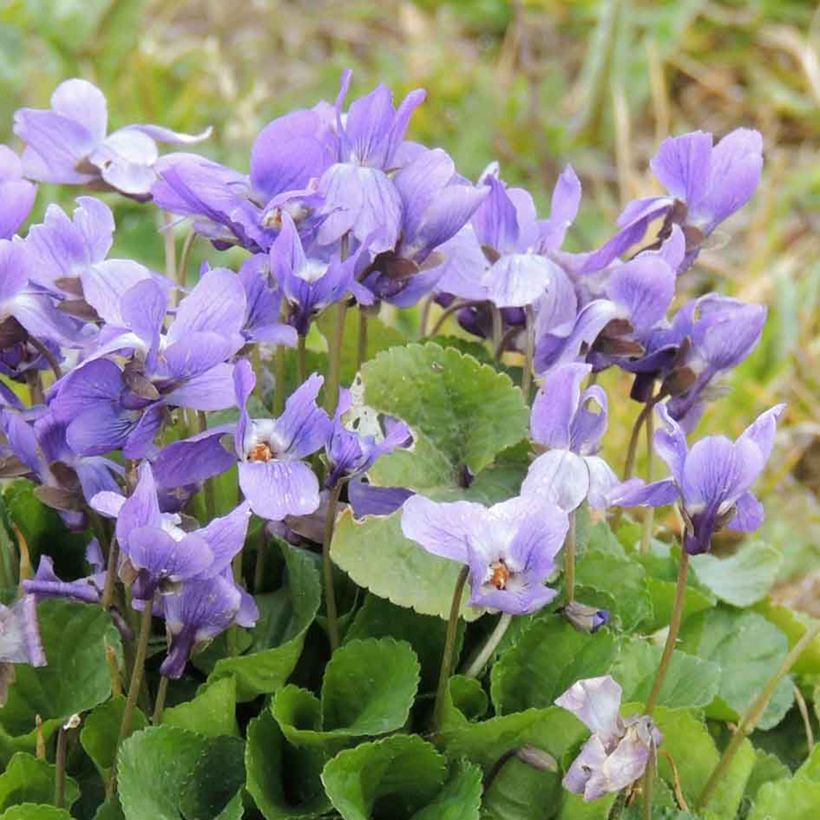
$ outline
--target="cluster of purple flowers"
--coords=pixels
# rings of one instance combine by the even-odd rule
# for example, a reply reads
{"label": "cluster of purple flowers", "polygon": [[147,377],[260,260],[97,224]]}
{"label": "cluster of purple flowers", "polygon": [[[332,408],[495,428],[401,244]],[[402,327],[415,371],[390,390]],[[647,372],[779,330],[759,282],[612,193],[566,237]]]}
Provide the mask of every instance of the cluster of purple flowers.
{"label": "cluster of purple flowers", "polygon": [[[632,202],[622,211],[615,234],[593,252],[573,253],[563,247],[581,204],[581,183],[570,166],[557,178],[548,218],[539,218],[531,194],[505,183],[494,163],[474,183],[459,174],[447,152],[404,139],[411,116],[426,95],[414,90],[397,106],[383,85],[346,106],[351,74],[345,72],[337,99],[279,117],[261,131],[251,149],[249,175],[191,153],[158,154],[157,143],[192,144],[208,135],[187,136],[156,125],[130,125],[108,134],[106,100],[96,86],[70,79],[55,90],[49,110],[18,110],[13,129],[24,145],[21,156],[0,145],[0,288],[3,313],[0,339],[2,475],[28,477],[38,485],[38,496],[75,529],[85,529],[90,511],[113,520],[119,556],[111,571],[130,587],[133,606],[164,618],[170,643],[162,674],[179,677],[193,648],[235,624],[250,626],[257,618],[256,605],[230,568],[244,544],[251,514],[276,524],[315,513],[331,490],[367,472],[379,456],[413,440],[402,422],[386,418],[381,435],[363,435],[344,424],[351,397],[342,389],[333,417],[316,403],[324,380],[313,373],[290,395],[279,418],[252,418],[248,406],[258,378],[250,361],[253,347],[303,344],[314,320],[331,305],[439,305],[468,333],[491,341],[496,354],[522,357],[539,384],[532,406],[531,435],[536,453],[518,496],[491,507],[464,501],[440,503],[401,489],[386,502],[357,480],[348,495],[359,513],[401,507],[403,533],[430,552],[463,564],[469,573],[470,605],[516,615],[540,610],[555,597],[556,560],[579,507],[679,504],[685,520],[684,549],[703,553],[720,527],[748,530],[759,526],[763,511],[750,490],[771,452],[779,406],[765,413],[736,441],[711,436],[688,448],[687,441],[722,375],[747,358],[761,336],[766,308],[712,293],[673,309],[678,280],[695,261],[709,235],[750,198],[760,179],[763,149],[759,133],[741,128],[717,142],[701,131],[664,141],[651,167],[667,194]],[[80,196],[72,216],[53,204],[24,237],[16,234],[33,206],[38,181],[119,192],[186,220],[218,250],[238,246],[248,253],[239,271],[205,266],[191,290],[133,260],[108,258],[115,226],[111,210],[97,198]],[[576,711],[595,733],[565,780],[570,789],[591,798],[635,781],[660,737],[649,719],[620,720],[618,686],[611,679],[579,682],[558,702]],[[614,366],[630,375],[633,398],[664,422],[654,440],[673,477],[650,484],[619,480],[598,452],[607,424],[607,398],[595,375]],[[60,582],[46,557],[24,588],[35,596],[61,595],[98,603],[109,580],[96,543],[90,577]],[[185,510],[202,483],[235,467],[244,502],[201,527]],[[10,614],[21,638],[1,654],[6,660],[42,662],[29,614]],[[191,429],[198,414],[239,409],[237,422]],[[31,401],[24,404],[14,384],[29,387]]]}

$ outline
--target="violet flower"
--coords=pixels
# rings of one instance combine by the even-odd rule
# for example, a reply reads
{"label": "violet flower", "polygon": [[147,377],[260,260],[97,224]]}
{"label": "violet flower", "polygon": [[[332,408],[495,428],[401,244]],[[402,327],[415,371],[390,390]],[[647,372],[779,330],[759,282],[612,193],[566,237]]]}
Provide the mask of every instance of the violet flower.
{"label": "violet flower", "polygon": [[762,137],[755,129],[737,128],[714,145],[712,134],[698,131],[665,140],[650,164],[653,171],[669,193],[665,196],[644,198],[629,203],[618,219],[619,232],[596,251],[580,256],[575,268],[579,274],[601,270],[643,238],[650,223],[661,218],[665,219],[659,238],[664,239],[673,225],[680,225],[686,238],[686,255],[679,268],[679,272],[687,268],[697,256],[705,239],[724,221],[749,200],[759,184],[762,168]]}
{"label": "violet flower", "polygon": [[780,404],[763,413],[733,442],[724,436],[709,436],[698,441],[690,450],[683,430],[662,404],[656,409],[664,427],[655,432],[655,448],[671,470],[671,477],[647,485],[639,479],[631,479],[614,488],[609,497],[610,503],[622,506],[663,506],[677,502],[680,506],[685,523],[683,547],[690,555],[709,551],[714,533],[723,528],[752,532],[761,525],[764,515],[762,506],[750,489],[763,470],[772,450],[777,420],[786,406]]}
{"label": "violet flower", "polygon": [[173,679],[181,677],[186,663],[192,652],[199,646],[211,640],[233,624],[245,627],[253,627],[258,617],[258,610],[253,598],[234,583],[229,568],[222,573],[206,579],[187,581],[180,589],[162,597],[160,602],[169,640],[168,652],[160,667],[160,674]]}
{"label": "violet flower", "polygon": [[156,592],[168,592],[184,581],[213,579],[229,568],[233,557],[243,548],[250,516],[250,506],[245,502],[225,516],[214,519],[206,526],[188,533],[181,528],[182,520],[179,515],[160,512],[157,486],[150,465],[142,461],[138,471],[138,483],[129,497],[111,492],[101,492],[92,499],[91,506],[105,516],[116,519],[116,535],[121,551],[120,575],[132,583],[132,596],[137,601],[152,601]]}
{"label": "violet flower", "polygon": [[379,436],[362,431],[349,429],[343,422],[343,417],[349,413],[352,404],[351,393],[348,389],[341,389],[333,423],[325,447],[329,469],[325,482],[325,488],[335,487],[340,480],[352,478],[364,474],[383,455],[390,453],[396,448],[409,446],[412,441],[412,436],[408,427],[402,422],[389,417],[384,419],[385,432],[379,431]]}
{"label": "violet flower", "polygon": [[37,191],[37,186],[23,178],[23,167],[20,159],[14,151],[5,145],[0,145],[0,201],[2,205],[0,212],[0,239],[9,239],[14,235],[28,216],[34,204]]}
{"label": "violet flower", "polygon": [[58,597],[85,603],[99,604],[105,584],[106,572],[105,562],[97,540],[93,538],[86,549],[86,560],[92,569],[91,575],[68,582],[62,580],[55,574],[52,557],[45,555],[41,555],[36,573],[33,578],[22,580],[22,586],[25,591],[35,596],[38,601],[45,598]]}
{"label": "violet flower", "polygon": [[641,714],[622,719],[620,712],[622,688],[610,675],[578,681],[555,700],[555,704],[573,713],[593,732],[566,773],[563,782],[565,788],[589,801],[597,799],[608,793],[616,793],[636,782],[642,775],[663,739],[659,730],[650,717]]}
{"label": "violet flower", "polygon": [[157,142],[184,144],[199,142],[210,136],[210,128],[198,135],[181,134],[157,125],[129,125],[106,135],[108,122],[106,98],[97,87],[83,79],[72,79],[59,84],[51,98],[51,108],[46,110],[23,108],[14,114],[14,132],[26,145],[22,158],[26,176],[37,181],[62,184],[76,184],[113,189],[138,199],[149,199],[151,187],[157,178],[153,167],[158,157]]}
{"label": "violet flower", "polygon": [[[245,343],[241,332],[246,311],[245,291],[236,275],[220,268],[206,272],[188,296],[183,299],[167,332],[163,328],[167,306],[167,292],[152,279],[138,282],[113,304],[109,316],[113,323],[105,326],[93,358],[75,369],[60,382],[51,406],[56,418],[67,424],[67,438],[72,449],[81,454],[100,454],[121,447],[128,458],[140,458],[151,451],[153,439],[162,425],[166,407],[186,407],[203,411],[222,410],[234,405],[232,382],[233,365],[227,362]],[[97,357],[112,353],[131,352],[131,356],[123,367],[111,360]]]}
{"label": "violet flower", "polygon": [[550,602],[558,592],[543,584],[555,570],[555,557],[561,548],[568,529],[568,518],[565,512],[553,504],[522,497],[513,498],[488,508],[480,504],[466,501],[438,503],[420,495],[415,495],[404,502],[401,522],[404,536],[415,541],[430,553],[468,565],[471,590],[470,606],[486,607],[512,614],[527,614],[538,610]]}
{"label": "violet flower", "polygon": [[607,495],[619,481],[605,460],[596,455],[607,424],[608,401],[604,389],[595,384],[581,392],[581,384],[591,371],[591,365],[576,363],[562,366],[550,372],[540,388],[533,404],[530,423],[531,435],[535,443],[549,449],[531,464],[521,490],[522,495],[549,500],[568,512],[574,510],[587,498],[592,507],[603,508],[607,507]]}
{"label": "violet flower", "polygon": [[240,268],[238,277],[245,291],[246,305],[245,319],[241,333],[247,341],[295,347],[297,343],[297,332],[294,328],[280,321],[281,306],[283,298],[282,292],[271,283],[268,256],[260,254],[251,257],[244,262]]}

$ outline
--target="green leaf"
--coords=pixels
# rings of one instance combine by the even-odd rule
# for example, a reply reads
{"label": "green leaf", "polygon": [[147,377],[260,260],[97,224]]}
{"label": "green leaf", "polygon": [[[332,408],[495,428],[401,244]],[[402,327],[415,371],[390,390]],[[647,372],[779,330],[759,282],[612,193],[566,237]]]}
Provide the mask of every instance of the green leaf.
{"label": "green leaf", "polygon": [[[715,663],[675,650],[662,687],[658,704],[673,709],[700,707],[708,706],[717,694],[721,677],[720,667]],[[623,702],[636,701],[645,703],[651,690],[661,658],[662,649],[640,638],[623,640],[611,673],[623,688]]]}
{"label": "green leaf", "polygon": [[792,779],[779,780],[776,782],[763,784],[758,791],[752,810],[747,816],[747,820],[769,820],[782,818],[789,820],[816,820],[820,803],[820,782],[796,777]]}
{"label": "green leaf", "polygon": [[[120,695],[98,706],[87,716],[80,734],[80,743],[100,772],[105,781],[110,777],[115,759],[120,727],[127,698]],[[129,735],[146,727],[148,722],[146,718],[139,708],[134,708]]]}
{"label": "green leaf", "polygon": [[[56,767],[27,753],[17,752],[11,759],[5,770],[0,776],[0,810],[23,803],[41,803],[52,802],[54,797],[56,774]],[[70,807],[79,797],[79,786],[73,778],[66,776],[65,797],[66,806]]]}
{"label": "green leaf", "polygon": [[182,790],[180,801],[180,810],[185,820],[209,820],[216,817],[241,817],[241,796],[239,802],[239,812],[234,808],[230,808],[245,782],[244,753],[244,742],[238,738],[227,736],[211,738],[206,744],[203,752],[196,763]]}
{"label": "green leaf", "polygon": [[33,731],[37,714],[45,721],[52,719],[63,721],[73,714],[87,711],[109,698],[111,691],[111,679],[104,648],[110,646],[121,652],[120,637],[108,614],[96,606],[73,603],[58,599],[48,599],[38,605],[40,629],[48,665],[40,669],[20,664],[16,668],[16,679],[10,688],[6,705],[0,712],[0,725],[13,736]]}
{"label": "green leaf", "polygon": [[[558,815],[559,820],[607,820],[617,795],[606,795],[594,801],[585,801],[581,796],[568,792],[564,792],[561,809]],[[653,801],[653,814],[657,812],[657,794]]]}
{"label": "green leaf", "polygon": [[94,816],[94,820],[125,820],[125,816],[122,810],[118,794],[115,793],[106,799],[98,808]]}
{"label": "green leaf", "polygon": [[491,675],[491,697],[498,713],[505,714],[529,708],[550,706],[558,696],[577,680],[602,675],[608,670],[615,653],[615,639],[607,629],[591,635],[579,632],[558,616],[547,616],[533,621],[520,638],[494,665]]}
{"label": "green leaf", "polygon": [[0,820],[71,820],[71,816],[66,809],[57,808],[52,805],[46,805],[30,803],[24,803],[10,807],[0,815]]}
{"label": "green leaf", "polygon": [[162,723],[191,731],[207,737],[238,734],[235,715],[236,703],[236,682],[234,678],[222,678],[205,685],[193,699],[177,706],[166,709],[163,714]]}
{"label": "green leaf", "polygon": [[[415,542],[405,538],[401,530],[401,509],[388,516],[370,516],[358,522],[347,509],[337,521],[331,548],[332,560],[359,585],[399,606],[411,608],[422,615],[435,615],[444,619],[448,618],[456,580],[461,566],[455,562],[430,554]],[[468,606],[465,594],[461,615],[464,620],[474,620],[484,612]]]}
{"label": "green leaf", "polygon": [[321,699],[323,728],[327,731],[343,731],[353,735],[377,735],[400,728],[406,722],[417,691],[419,679],[419,663],[409,643],[388,638],[350,641],[334,653],[325,669]]}
{"label": "green leaf", "polygon": [[[663,735],[662,748],[672,756],[676,765],[682,791],[689,805],[693,806],[720,756],[707,726],[693,712],[659,707],[653,716]],[[710,816],[717,818],[734,818],[755,762],[755,753],[750,741],[744,740],[729,767],[719,782],[709,805]],[[658,772],[671,788],[674,784],[674,777],[670,763],[665,756],[658,756]]]}
{"label": "green leaf", "polygon": [[443,619],[428,615],[420,615],[412,610],[394,605],[390,601],[368,593],[364,603],[357,612],[351,625],[345,634],[345,642],[355,639],[374,637],[390,637],[406,641],[411,645],[419,660],[421,667],[421,691],[431,691],[435,689],[445,640],[446,623]]}
{"label": "green leaf", "polygon": [[484,817],[494,820],[542,820],[555,816],[554,811],[560,801],[562,789],[559,775],[554,772],[542,772],[515,758],[506,762],[484,797],[483,806]]}
{"label": "green leaf", "polygon": [[405,725],[417,691],[419,670],[418,662],[409,644],[385,638],[350,641],[338,649],[326,666],[320,701],[307,690],[289,684],[277,692],[272,703],[272,712],[286,737],[292,744],[336,749],[348,744],[350,739],[381,734],[399,729]]}
{"label": "green leaf", "polygon": [[[771,599],[767,599],[753,606],[754,611],[759,613],[776,626],[785,634],[789,642],[790,649],[798,642],[809,627],[816,620],[802,613],[796,612],[787,606],[775,604]],[[820,675],[820,635],[817,635],[803,651],[793,667],[793,673],[800,675]]]}
{"label": "green leaf", "polygon": [[719,558],[711,554],[696,555],[691,557],[691,567],[699,581],[711,590],[720,600],[738,607],[746,607],[764,598],[775,580],[782,560],[782,552],[774,546],[759,542],[742,546],[732,557]]}
{"label": "green leaf", "polygon": [[813,781],[820,782],[820,746],[815,745],[808,757],[795,774],[796,777],[806,778]]}
{"label": "green leaf", "polygon": [[322,780],[332,804],[346,820],[368,820],[373,817],[388,817],[394,820],[409,818],[432,801],[443,785],[446,769],[444,759],[433,746],[415,735],[395,735],[385,739],[362,744],[353,749],[342,751],[327,763],[322,773]]}
{"label": "green leaf", "polygon": [[330,805],[322,786],[320,775],[325,759],[321,751],[308,748],[296,748],[287,744],[280,728],[269,710],[265,710],[248,724],[245,763],[247,775],[246,788],[266,820],[278,820],[282,818],[311,818],[326,811]]}
{"label": "green leaf", "polygon": [[362,367],[366,404],[376,410],[397,416],[426,438],[458,472],[464,465],[475,475],[491,464],[498,453],[523,439],[527,434],[528,411],[521,395],[508,377],[456,350],[429,343],[424,345],[413,344],[383,352]]}
{"label": "green leaf", "polygon": [[195,734],[172,726],[149,727],[134,734],[121,745],[117,763],[117,775],[118,787],[123,812],[127,820],[179,820],[180,802],[184,785],[193,772],[206,746],[206,739]]}
{"label": "green leaf", "polygon": [[[707,716],[720,720],[737,721],[764,687],[786,656],[789,644],[782,632],[758,614],[718,608],[707,611],[688,622],[681,632],[683,649],[718,664],[721,670],[721,679],[717,697],[707,709]],[[775,727],[789,710],[793,702],[792,680],[787,675],[778,685],[758,725],[761,730]]]}
{"label": "green leaf", "polygon": [[[645,582],[645,569],[637,560],[598,549],[588,549],[579,559],[576,566],[576,583],[580,587],[606,593],[613,604],[612,614],[617,618],[624,630],[632,630],[642,621],[651,616],[651,598]],[[587,603],[598,603],[591,600],[579,590],[579,599]]]}
{"label": "green leaf", "polygon": [[321,599],[321,584],[319,572],[311,556],[300,549],[282,544],[287,570],[287,584],[271,596],[266,608],[277,615],[263,620],[252,632],[252,651],[247,654],[218,660],[208,680],[212,682],[221,678],[232,676],[236,677],[237,701],[249,700],[260,694],[272,693],[282,686],[293,671],[301,654],[306,633],[318,611]]}
{"label": "green leaf", "polygon": [[759,790],[764,784],[791,777],[791,770],[775,755],[759,749],[755,749],[755,762],[746,785],[745,796],[748,800],[754,801]]}
{"label": "green leaf", "polygon": [[480,768],[462,760],[456,765],[453,773],[433,801],[413,815],[413,820],[478,820],[482,794],[482,773]]}
{"label": "green leaf", "polygon": [[[676,591],[676,582],[653,577],[647,575],[646,582],[652,604],[652,614],[642,625],[649,631],[656,631],[669,625]],[[691,584],[687,585],[682,615],[682,623],[692,616],[715,605],[715,597],[710,593],[702,591]]]}

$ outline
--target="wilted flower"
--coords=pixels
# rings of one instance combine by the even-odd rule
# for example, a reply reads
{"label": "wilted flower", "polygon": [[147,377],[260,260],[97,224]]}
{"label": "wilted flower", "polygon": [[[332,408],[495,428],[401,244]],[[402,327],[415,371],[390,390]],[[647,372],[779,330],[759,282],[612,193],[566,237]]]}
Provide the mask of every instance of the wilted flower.
{"label": "wilted flower", "polygon": [[607,494],[617,483],[617,478],[604,459],[596,455],[607,424],[607,395],[600,386],[594,385],[581,392],[581,382],[591,371],[591,365],[576,363],[562,366],[549,373],[535,398],[530,419],[531,436],[536,443],[549,449],[532,462],[522,486],[522,495],[548,499],[568,512],[574,510],[586,499],[595,507],[607,507]]}
{"label": "wilted flower", "polygon": [[592,606],[586,605],[576,601],[570,601],[560,612],[572,626],[577,630],[581,632],[595,633],[609,622],[610,614],[608,610]]}
{"label": "wilted flower", "polygon": [[575,714],[593,733],[584,745],[563,779],[563,787],[589,801],[599,798],[608,793],[615,793],[632,784],[642,776],[651,757],[655,755],[657,748],[662,741],[662,735],[650,717],[643,715],[621,718],[620,711],[622,688],[610,675],[578,681],[555,700],[555,704]]}
{"label": "wilted flower", "polygon": [[46,110],[24,108],[17,111],[14,117],[14,133],[27,144],[22,156],[26,176],[37,181],[64,184],[81,184],[111,188],[138,199],[148,199],[156,176],[153,166],[158,158],[157,142],[172,143],[194,143],[209,137],[210,128],[198,135],[181,134],[157,125],[129,125],[107,135],[107,102],[101,91],[91,83],[81,79],[72,79],[59,84],[51,98],[51,108]]}
{"label": "wilted flower", "polygon": [[480,504],[466,501],[438,503],[417,494],[403,503],[402,528],[405,537],[418,542],[427,552],[468,565],[471,590],[470,605],[495,609],[512,614],[532,613],[550,602],[558,592],[544,585],[555,568],[555,557],[561,548],[568,529],[568,515],[554,504],[521,497],[513,498],[488,508]]}
{"label": "wilted flower", "polygon": [[733,442],[724,436],[709,436],[696,442],[690,451],[683,430],[662,404],[658,408],[658,414],[664,426],[655,433],[655,448],[672,472],[672,477],[648,484],[638,479],[631,479],[614,488],[609,497],[610,503],[623,506],[662,506],[679,502],[685,522],[683,547],[690,555],[709,551],[713,534],[724,527],[735,530],[752,531],[760,526],[764,515],[762,506],[750,489],[766,465],[773,446],[777,420],[786,406],[780,404],[763,413]]}

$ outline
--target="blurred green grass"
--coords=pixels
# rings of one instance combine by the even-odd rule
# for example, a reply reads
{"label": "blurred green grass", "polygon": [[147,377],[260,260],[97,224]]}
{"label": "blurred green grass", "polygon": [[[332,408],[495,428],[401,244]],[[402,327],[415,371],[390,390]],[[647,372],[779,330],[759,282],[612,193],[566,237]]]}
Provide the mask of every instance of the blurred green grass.
{"label": "blurred green grass", "polygon": [[[770,318],[760,349],[732,376],[730,394],[710,407],[698,432],[738,433],[756,413],[780,399],[789,402],[788,419],[764,488],[770,515],[767,532],[787,553],[783,576],[803,576],[820,568],[820,468],[809,466],[798,483],[791,472],[808,446],[820,436],[820,64],[820,12],[806,0],[711,2],[707,0],[556,0],[348,1],[334,0],[9,0],[0,6],[0,141],[11,141],[11,114],[20,105],[44,106],[55,84],[69,76],[83,76],[97,83],[108,96],[112,126],[148,120],[191,132],[213,124],[215,137],[201,150],[221,161],[246,170],[252,138],[268,120],[290,109],[335,96],[340,70],[352,66],[357,95],[384,81],[399,95],[418,85],[428,88],[429,99],[413,120],[412,137],[450,150],[462,172],[474,178],[491,159],[499,159],[506,179],[530,187],[541,209],[547,207],[554,177],[570,161],[584,182],[583,211],[570,241],[585,248],[601,242],[625,200],[654,191],[646,166],[663,135],[699,128],[722,134],[741,124],[756,127],[764,134],[767,167],[756,199],[727,224],[728,244],[705,253],[685,284],[688,295],[712,289],[769,304]],[[112,197],[119,227],[116,251],[161,268],[163,250],[154,212]],[[634,408],[626,399],[627,381],[609,373],[604,381],[613,396],[613,419],[607,454],[618,465]],[[68,203],[76,192],[43,186],[37,208],[54,199]]]}

